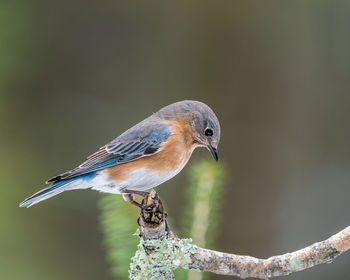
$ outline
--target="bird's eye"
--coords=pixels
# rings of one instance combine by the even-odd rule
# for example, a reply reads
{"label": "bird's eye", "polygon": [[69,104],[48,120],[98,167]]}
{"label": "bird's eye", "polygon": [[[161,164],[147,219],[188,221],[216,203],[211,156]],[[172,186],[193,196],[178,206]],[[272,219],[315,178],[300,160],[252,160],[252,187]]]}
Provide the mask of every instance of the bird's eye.
{"label": "bird's eye", "polygon": [[209,128],[205,130],[205,135],[210,137],[211,136],[213,135],[213,130]]}

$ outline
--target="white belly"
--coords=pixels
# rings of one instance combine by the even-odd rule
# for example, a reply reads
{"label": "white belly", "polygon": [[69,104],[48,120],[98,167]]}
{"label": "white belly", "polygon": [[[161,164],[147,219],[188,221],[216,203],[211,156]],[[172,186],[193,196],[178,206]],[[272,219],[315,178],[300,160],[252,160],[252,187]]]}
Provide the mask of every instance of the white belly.
{"label": "white belly", "polygon": [[141,191],[149,189],[157,186],[170,179],[176,175],[181,171],[182,167],[177,170],[172,172],[166,173],[161,173],[143,168],[135,170],[130,174],[132,174],[129,179],[122,181],[118,184],[118,188],[125,188],[131,190],[139,190]]}
{"label": "white belly", "polygon": [[103,171],[99,172],[97,176],[89,182],[90,188],[98,191],[107,193],[120,194],[120,190],[123,189],[143,191],[157,186],[161,184],[170,179],[179,173],[182,169],[184,165],[178,169],[172,172],[161,173],[151,170],[144,168],[137,169],[131,172],[128,179],[123,180],[116,183],[109,180],[109,176]]}

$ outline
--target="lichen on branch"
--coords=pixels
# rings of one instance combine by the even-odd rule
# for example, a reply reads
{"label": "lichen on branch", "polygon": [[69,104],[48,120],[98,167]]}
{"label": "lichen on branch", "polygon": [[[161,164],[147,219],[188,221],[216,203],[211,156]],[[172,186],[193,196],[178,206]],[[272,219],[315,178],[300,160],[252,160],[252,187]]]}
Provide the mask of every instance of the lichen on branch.
{"label": "lichen on branch", "polygon": [[173,279],[173,271],[179,267],[189,269],[188,265],[192,262],[191,257],[196,251],[191,239],[176,239],[169,237],[165,237],[161,239],[154,239],[144,240],[140,235],[138,230],[135,235],[139,235],[140,237],[140,241],[135,255],[132,259],[132,262],[130,266],[129,279],[136,280],[154,279],[163,280]]}

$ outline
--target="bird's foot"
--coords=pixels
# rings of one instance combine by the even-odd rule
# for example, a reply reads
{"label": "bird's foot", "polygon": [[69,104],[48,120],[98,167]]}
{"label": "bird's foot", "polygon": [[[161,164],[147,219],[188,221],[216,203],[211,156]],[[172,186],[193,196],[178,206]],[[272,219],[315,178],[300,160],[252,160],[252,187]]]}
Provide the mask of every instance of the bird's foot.
{"label": "bird's foot", "polygon": [[142,201],[142,204],[134,200],[134,194],[142,196],[147,200],[148,196],[149,198],[150,193],[141,191],[131,190],[125,189],[121,189],[120,192],[122,194],[125,201],[142,209],[143,210],[148,211],[152,211],[152,209],[153,205],[147,206],[146,207]]}

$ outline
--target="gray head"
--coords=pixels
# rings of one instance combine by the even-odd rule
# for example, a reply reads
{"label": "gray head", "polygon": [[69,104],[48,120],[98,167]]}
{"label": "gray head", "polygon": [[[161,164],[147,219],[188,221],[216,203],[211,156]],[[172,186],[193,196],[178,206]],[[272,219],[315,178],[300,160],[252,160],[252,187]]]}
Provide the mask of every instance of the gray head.
{"label": "gray head", "polygon": [[191,126],[194,133],[193,136],[198,145],[206,147],[211,153],[216,161],[218,160],[218,156],[217,149],[220,139],[220,125],[218,120],[215,114],[210,107],[203,103],[198,101],[185,100],[185,101],[176,102],[163,108],[155,114],[162,118],[170,119],[176,117],[182,117],[188,120]]}

